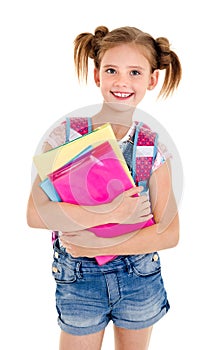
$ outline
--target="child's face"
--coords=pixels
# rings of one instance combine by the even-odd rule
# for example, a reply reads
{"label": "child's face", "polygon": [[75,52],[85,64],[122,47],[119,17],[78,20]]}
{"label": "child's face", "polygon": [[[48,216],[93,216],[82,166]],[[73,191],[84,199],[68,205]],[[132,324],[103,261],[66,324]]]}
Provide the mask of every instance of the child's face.
{"label": "child's face", "polygon": [[158,79],[158,69],[151,73],[151,68],[149,62],[140,50],[139,47],[132,44],[122,44],[106,51],[101,61],[100,70],[95,69],[94,76],[96,85],[99,86],[105,102],[124,103],[133,106],[137,106],[144,96],[147,89],[151,90],[156,86]]}

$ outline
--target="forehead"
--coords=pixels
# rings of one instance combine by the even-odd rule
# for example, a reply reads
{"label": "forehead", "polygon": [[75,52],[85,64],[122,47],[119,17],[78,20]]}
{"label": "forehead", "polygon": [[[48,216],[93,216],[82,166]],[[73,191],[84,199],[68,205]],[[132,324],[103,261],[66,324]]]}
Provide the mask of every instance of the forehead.
{"label": "forehead", "polygon": [[101,65],[112,64],[119,64],[129,65],[142,64],[146,65],[150,63],[149,62],[147,58],[147,53],[145,48],[139,45],[132,43],[129,43],[125,44],[120,44],[106,50],[103,54],[101,58]]}

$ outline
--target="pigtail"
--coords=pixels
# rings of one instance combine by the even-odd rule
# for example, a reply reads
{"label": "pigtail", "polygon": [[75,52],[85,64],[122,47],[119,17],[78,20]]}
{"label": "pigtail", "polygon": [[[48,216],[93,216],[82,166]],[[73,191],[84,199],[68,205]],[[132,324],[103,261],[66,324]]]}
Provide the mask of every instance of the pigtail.
{"label": "pigtail", "polygon": [[182,70],[180,62],[178,57],[176,53],[171,50],[170,49],[170,45],[168,39],[167,39],[163,37],[160,37],[156,39],[156,43],[158,56],[158,66],[157,68],[161,70],[166,70],[165,75],[164,81],[163,85],[159,94],[159,96],[163,95],[165,99],[167,97],[174,92],[174,91],[178,86],[181,79],[182,74]]}
{"label": "pigtail", "polygon": [[77,74],[79,80],[85,79],[87,82],[88,68],[88,57],[92,57],[92,44],[93,34],[89,33],[85,33],[79,34],[74,41],[74,61]]}
{"label": "pigtail", "polygon": [[88,58],[90,58],[94,60],[95,67],[99,68],[99,57],[100,43],[103,37],[109,32],[107,27],[101,26],[100,26],[95,29],[95,33],[94,35],[90,33],[87,32],[79,34],[74,41],[74,61],[76,69],[76,70],[79,80],[85,80],[87,83],[88,69]]}

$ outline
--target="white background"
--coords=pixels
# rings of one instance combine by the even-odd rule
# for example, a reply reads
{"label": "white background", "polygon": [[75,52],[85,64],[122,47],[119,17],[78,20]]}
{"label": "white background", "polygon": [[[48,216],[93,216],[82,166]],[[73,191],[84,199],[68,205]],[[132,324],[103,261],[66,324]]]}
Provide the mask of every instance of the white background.
{"label": "white background", "polygon": [[[49,349],[58,350],[59,329],[56,322],[54,295],[55,286],[51,274],[52,251],[49,231],[30,229],[26,223],[26,207],[31,184],[32,157],[43,134],[54,122],[66,114],[82,106],[101,102],[99,90],[95,88],[91,76],[87,87],[79,85],[74,74],[73,57],[73,41],[76,35],[85,31],[93,32],[98,25],[106,25],[110,30],[123,25],[135,26],[155,36],[166,36],[181,59],[183,70],[183,78],[180,87],[174,96],[165,101],[156,101],[158,90],[148,93],[140,107],[160,121],[173,138],[182,159],[184,174],[184,190],[180,205],[181,227],[181,236],[180,243],[176,248],[161,252],[163,267],[163,274],[171,305],[171,311],[154,327],[150,350],[215,349],[213,317],[215,312],[214,301],[214,230],[213,223],[214,213],[213,152],[214,84],[214,20],[212,6],[213,2],[208,0],[179,2],[165,0],[161,1],[87,1],[51,0],[23,1],[7,0],[0,4],[0,53],[1,163],[1,266],[1,342],[5,350],[17,348],[25,350]],[[112,324],[107,329],[102,350],[113,349]]]}

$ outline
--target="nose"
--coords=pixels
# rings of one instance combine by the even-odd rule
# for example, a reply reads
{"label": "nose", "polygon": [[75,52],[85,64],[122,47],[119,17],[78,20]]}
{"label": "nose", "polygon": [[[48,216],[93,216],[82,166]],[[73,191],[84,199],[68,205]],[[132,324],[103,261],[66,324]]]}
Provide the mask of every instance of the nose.
{"label": "nose", "polygon": [[114,85],[117,86],[122,87],[126,87],[128,84],[128,78],[127,74],[123,73],[118,73],[115,77]]}

